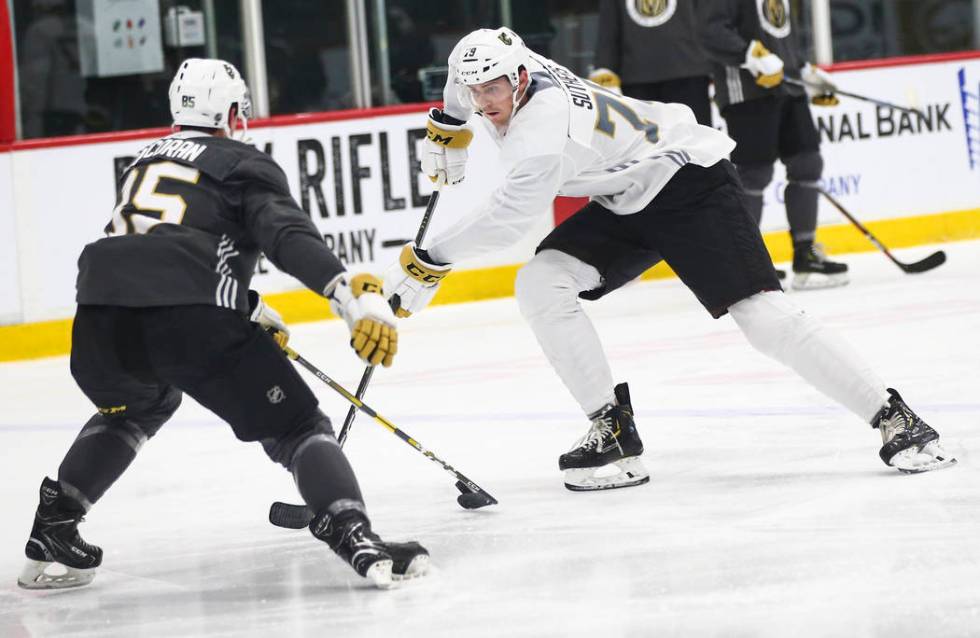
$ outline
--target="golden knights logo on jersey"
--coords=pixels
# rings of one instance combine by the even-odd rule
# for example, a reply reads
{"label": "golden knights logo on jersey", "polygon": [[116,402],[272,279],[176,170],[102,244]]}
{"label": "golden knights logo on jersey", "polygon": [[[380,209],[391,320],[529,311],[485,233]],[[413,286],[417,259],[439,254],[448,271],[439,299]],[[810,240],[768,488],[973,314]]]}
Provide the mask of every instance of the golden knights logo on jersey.
{"label": "golden knights logo on jersey", "polygon": [[789,0],[756,0],[760,24],[765,31],[776,38],[783,38],[789,35],[791,27]]}
{"label": "golden knights logo on jersey", "polygon": [[633,21],[639,25],[645,27],[655,27],[660,26],[667,22],[673,15],[676,10],[678,0],[625,0],[627,12]]}

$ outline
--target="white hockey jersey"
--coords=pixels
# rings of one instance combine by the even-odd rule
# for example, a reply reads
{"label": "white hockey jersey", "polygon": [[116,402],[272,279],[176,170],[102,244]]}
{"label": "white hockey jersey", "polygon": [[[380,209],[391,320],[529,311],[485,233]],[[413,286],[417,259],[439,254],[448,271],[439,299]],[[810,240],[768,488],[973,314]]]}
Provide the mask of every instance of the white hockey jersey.
{"label": "white hockey jersey", "polygon": [[[500,148],[506,179],[474,212],[434,238],[427,250],[433,259],[449,264],[507,247],[517,242],[534,224],[538,215],[549,209],[555,195],[588,197],[617,214],[633,214],[643,209],[681,167],[688,163],[709,167],[728,155],[736,143],[714,128],[698,125],[690,108],[684,105],[642,101],[620,96],[579,77],[554,61],[532,53],[530,99],[513,115],[506,131],[501,135],[489,121],[481,119]],[[444,91],[444,110],[459,121],[471,119],[472,107],[460,100],[454,80],[454,53],[450,58],[449,80]]]}

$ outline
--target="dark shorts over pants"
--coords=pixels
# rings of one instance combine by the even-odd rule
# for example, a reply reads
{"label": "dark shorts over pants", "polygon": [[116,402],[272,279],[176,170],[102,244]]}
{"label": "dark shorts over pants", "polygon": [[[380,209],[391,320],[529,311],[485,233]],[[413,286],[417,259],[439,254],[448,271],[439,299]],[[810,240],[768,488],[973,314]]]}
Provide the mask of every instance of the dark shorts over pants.
{"label": "dark shorts over pants", "polygon": [[603,277],[603,285],[598,289],[581,293],[582,298],[597,299],[623,285],[663,259],[715,318],[725,315],[729,306],[758,292],[782,289],[758,227],[745,209],[739,196],[741,186],[731,162],[723,160],[708,168],[690,164],[682,167],[646,208],[632,215],[618,215],[592,201],[552,231],[538,246],[538,251],[553,249],[573,256],[595,267]]}
{"label": "dark shorts over pants", "polygon": [[143,308],[79,304],[72,329],[71,373],[84,393],[106,416],[134,419],[159,412],[161,404],[174,405],[173,395],[181,390],[229,423],[240,440],[249,441],[285,436],[316,409],[318,401],[281,350],[264,331],[233,310],[201,305]]}
{"label": "dark shorts over pants", "polygon": [[712,126],[711,107],[708,90],[710,78],[706,76],[696,76],[639,84],[623,84],[622,89],[624,95],[641,100],[685,104],[691,108],[698,123],[707,126]]}
{"label": "dark shorts over pants", "polygon": [[738,143],[731,155],[731,161],[737,165],[762,164],[771,164],[778,159],[791,158],[804,152],[819,152],[819,135],[814,125],[808,101],[805,96],[780,96],[767,97],[726,106],[722,113],[726,123],[728,135]]}

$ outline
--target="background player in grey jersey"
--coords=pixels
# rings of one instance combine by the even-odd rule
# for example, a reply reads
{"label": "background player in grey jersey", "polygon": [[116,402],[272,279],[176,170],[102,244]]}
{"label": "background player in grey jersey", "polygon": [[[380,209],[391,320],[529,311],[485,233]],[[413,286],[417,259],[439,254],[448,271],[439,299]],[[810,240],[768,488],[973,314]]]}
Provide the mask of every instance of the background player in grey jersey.
{"label": "background player in grey jersey", "polygon": [[[77,523],[135,459],[137,451],[177,410],[184,391],[230,424],[240,441],[260,441],[268,455],[291,471],[303,498],[316,515],[309,529],[362,575],[385,587],[394,579],[424,574],[429,559],[426,550],[416,543],[385,543],[371,529],[357,481],[315,397],[280,350],[289,334],[279,317],[248,288],[260,250],[277,266],[326,298],[351,329],[351,346],[368,363],[390,365],[398,347],[395,320],[376,277],[367,273],[349,277],[307,216],[290,196],[284,173],[268,155],[232,137],[239,125],[246,127],[250,109],[246,87],[235,67],[218,59],[188,59],[180,66],[169,90],[175,133],[146,146],[126,170],[106,237],[86,246],[79,260],[76,315],[73,324],[71,370],[77,384],[98,409],[81,430],[59,467],[57,481],[45,477],[26,553],[28,561],[17,583],[26,588],[58,588],[88,584],[102,560],[102,550],[79,537]],[[67,567],[67,574],[48,571],[54,562]]]}
{"label": "background player in grey jersey", "polygon": [[[880,432],[883,444],[878,454],[885,463],[907,472],[933,470],[953,463],[939,444],[939,434],[914,414],[895,391],[887,388],[852,348],[783,295],[757,225],[743,208],[736,172],[725,158],[735,144],[718,130],[696,124],[689,108],[616,96],[600,86],[587,84],[561,65],[527,50],[519,37],[507,28],[478,30],[460,40],[449,59],[450,77],[444,92],[444,112],[432,109],[422,166],[429,176],[457,184],[464,176],[466,152],[455,143],[471,135],[466,122],[473,116],[499,146],[504,182],[469,214],[434,238],[426,251],[409,244],[386,273],[386,289],[399,297],[402,315],[424,308],[453,263],[513,245],[549,212],[555,195],[590,196],[591,202],[551,232],[518,275],[514,290],[521,310],[549,361],[592,423],[587,434],[558,461],[569,490],[591,490],[638,485],[650,479],[639,458],[643,452],[626,383],[616,385],[600,341],[578,299],[596,299],[621,286],[663,258],[715,319],[729,313],[753,347],[791,368],[812,385]],[[615,465],[619,473],[602,476],[606,465]]]}
{"label": "background player in grey jersey", "polygon": [[588,77],[592,81],[636,99],[685,104],[693,110],[698,123],[711,127],[711,112],[708,90],[710,79],[710,66],[699,43],[694,5],[690,0],[600,0],[599,5],[598,34],[594,71]]}
{"label": "background player in grey jersey", "polygon": [[[785,207],[793,246],[793,287],[799,289],[839,286],[848,282],[846,265],[828,260],[819,246],[814,244],[817,221],[817,185],[822,173],[823,161],[819,151],[819,136],[813,123],[807,96],[817,105],[830,106],[838,102],[829,88],[833,86],[824,72],[804,62],[788,0],[701,0],[697,6],[703,46],[712,61],[716,98],[730,136],[738,143],[731,156],[744,186],[746,206],[757,222],[761,220],[764,190],[772,179],[774,163],[778,157],[786,167]],[[782,82],[784,73],[821,87],[807,90]]]}

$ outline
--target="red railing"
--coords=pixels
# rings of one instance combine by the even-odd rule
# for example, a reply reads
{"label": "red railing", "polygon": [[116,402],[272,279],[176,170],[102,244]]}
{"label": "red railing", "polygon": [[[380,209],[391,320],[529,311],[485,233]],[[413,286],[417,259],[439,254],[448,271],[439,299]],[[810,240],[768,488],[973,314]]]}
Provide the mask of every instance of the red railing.
{"label": "red railing", "polygon": [[16,102],[14,92],[14,54],[13,35],[11,31],[12,23],[6,0],[0,0],[0,95],[4,96],[0,100],[0,150],[16,139]]}

